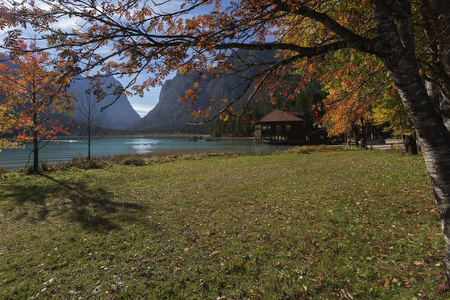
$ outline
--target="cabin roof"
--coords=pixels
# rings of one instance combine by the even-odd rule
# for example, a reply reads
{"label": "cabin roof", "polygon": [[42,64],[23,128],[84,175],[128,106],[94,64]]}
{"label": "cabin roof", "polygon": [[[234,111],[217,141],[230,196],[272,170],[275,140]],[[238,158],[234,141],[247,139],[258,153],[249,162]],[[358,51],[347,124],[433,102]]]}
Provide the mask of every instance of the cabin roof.
{"label": "cabin roof", "polygon": [[304,116],[304,112],[302,111],[293,111],[295,112],[290,112],[291,114],[295,116],[300,118]]}
{"label": "cabin roof", "polygon": [[293,115],[292,113],[279,110],[280,109],[276,109],[271,112],[256,122],[256,123],[273,122],[303,122],[304,120],[300,118]]}

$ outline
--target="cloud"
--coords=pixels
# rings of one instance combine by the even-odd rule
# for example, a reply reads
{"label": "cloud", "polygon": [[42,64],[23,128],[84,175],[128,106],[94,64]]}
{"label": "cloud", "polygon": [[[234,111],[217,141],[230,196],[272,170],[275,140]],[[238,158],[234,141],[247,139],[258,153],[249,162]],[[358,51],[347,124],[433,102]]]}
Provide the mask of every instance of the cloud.
{"label": "cloud", "polygon": [[156,105],[151,105],[141,104],[131,103],[132,106],[138,114],[142,117],[146,116],[150,110],[152,110],[155,106]]}
{"label": "cloud", "polygon": [[81,19],[73,17],[64,17],[60,19],[59,19],[57,23],[56,27],[63,30],[68,30],[70,33],[71,29],[80,29],[80,21],[82,21]]}

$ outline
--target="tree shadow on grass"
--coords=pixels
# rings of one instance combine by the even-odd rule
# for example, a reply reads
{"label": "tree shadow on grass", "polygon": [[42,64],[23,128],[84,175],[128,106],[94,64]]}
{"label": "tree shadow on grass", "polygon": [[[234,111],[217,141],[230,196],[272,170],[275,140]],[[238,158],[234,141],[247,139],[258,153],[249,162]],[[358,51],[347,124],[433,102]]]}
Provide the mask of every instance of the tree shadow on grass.
{"label": "tree shadow on grass", "polygon": [[[112,193],[103,187],[90,187],[87,182],[77,181],[58,180],[46,174],[39,174],[43,180],[38,183],[28,184],[21,182],[10,183],[4,195],[18,205],[23,205],[26,203],[31,203],[35,204],[35,210],[33,211],[31,220],[37,221],[44,220],[52,213],[78,223],[86,230],[91,231],[106,232],[120,228],[120,223],[142,223],[144,219],[139,217],[147,210],[145,206],[139,204],[128,202],[114,201]],[[28,212],[24,211],[16,217],[19,218],[30,217]],[[49,203],[49,199],[53,199],[52,203]]]}

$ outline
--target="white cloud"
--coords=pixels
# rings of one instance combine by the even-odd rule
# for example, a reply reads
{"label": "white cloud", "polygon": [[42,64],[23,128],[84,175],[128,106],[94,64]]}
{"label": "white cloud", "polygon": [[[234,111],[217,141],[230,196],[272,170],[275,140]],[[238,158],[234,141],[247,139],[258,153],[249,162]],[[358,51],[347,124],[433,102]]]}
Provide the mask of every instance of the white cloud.
{"label": "white cloud", "polygon": [[79,22],[82,21],[81,19],[73,17],[65,17],[58,20],[56,27],[61,29],[70,31],[72,29],[79,29],[80,27]]}
{"label": "white cloud", "polygon": [[131,105],[140,116],[143,117],[148,114],[148,112],[154,108],[156,106],[154,105],[149,105],[132,103]]}

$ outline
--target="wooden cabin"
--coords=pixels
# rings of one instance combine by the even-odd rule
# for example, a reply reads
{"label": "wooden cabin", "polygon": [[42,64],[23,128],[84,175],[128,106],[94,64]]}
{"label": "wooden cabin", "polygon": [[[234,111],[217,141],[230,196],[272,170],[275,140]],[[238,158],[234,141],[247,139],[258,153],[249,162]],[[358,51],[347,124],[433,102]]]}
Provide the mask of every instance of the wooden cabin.
{"label": "wooden cabin", "polygon": [[301,118],[302,114],[301,112],[287,112],[276,109],[259,120],[255,122],[255,139],[257,143],[286,144],[295,144],[299,145],[312,144],[322,144],[327,143],[327,133],[325,129],[319,125],[307,124],[304,119]]}
{"label": "wooden cabin", "polygon": [[255,124],[255,136],[256,142],[260,143],[264,142],[277,144],[288,143],[305,144],[307,135],[306,122],[296,114],[286,112],[276,109],[259,120]]}

